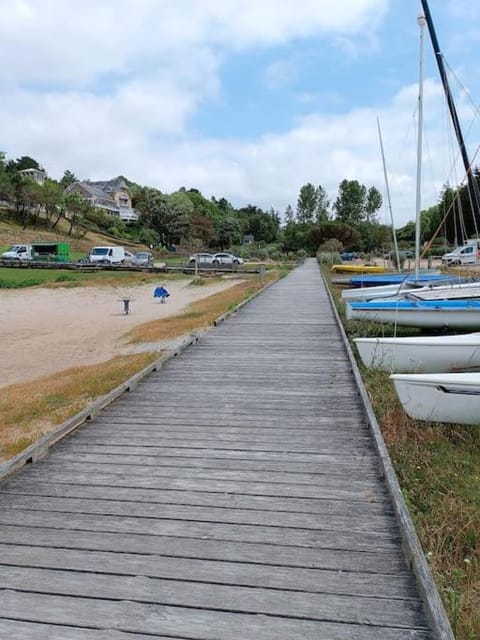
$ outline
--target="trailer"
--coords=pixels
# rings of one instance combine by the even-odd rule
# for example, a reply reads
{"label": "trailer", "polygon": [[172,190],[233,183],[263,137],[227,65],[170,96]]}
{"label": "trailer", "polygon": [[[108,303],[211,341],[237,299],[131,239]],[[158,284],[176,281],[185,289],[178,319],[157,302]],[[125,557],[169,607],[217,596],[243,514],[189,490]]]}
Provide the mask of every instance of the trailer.
{"label": "trailer", "polygon": [[7,260],[22,261],[42,261],[62,263],[70,262],[70,248],[67,242],[37,242],[30,244],[17,244],[12,246],[0,256],[0,258]]}
{"label": "trailer", "polygon": [[35,261],[61,262],[60,263],[70,262],[70,248],[68,243],[64,242],[41,242],[37,243],[32,243],[31,248],[31,259]]}

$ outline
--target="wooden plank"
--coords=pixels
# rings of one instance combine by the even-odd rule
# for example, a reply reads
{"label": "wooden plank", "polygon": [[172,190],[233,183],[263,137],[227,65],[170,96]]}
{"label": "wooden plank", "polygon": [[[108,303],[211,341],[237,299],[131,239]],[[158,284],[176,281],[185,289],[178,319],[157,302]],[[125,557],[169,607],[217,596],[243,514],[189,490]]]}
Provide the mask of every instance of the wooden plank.
{"label": "wooden plank", "polygon": [[322,466],[325,461],[334,462],[338,460],[345,463],[362,461],[368,459],[378,466],[378,462],[372,448],[363,448],[360,452],[355,449],[345,452],[320,453],[314,452],[301,453],[280,451],[237,451],[229,449],[201,448],[179,448],[169,447],[165,449],[158,447],[151,447],[147,450],[143,447],[133,445],[129,447],[113,445],[107,447],[100,445],[96,446],[88,443],[80,443],[75,441],[74,446],[70,446],[71,439],[67,450],[61,444],[56,447],[56,451],[70,451],[74,456],[76,452],[98,452],[104,455],[115,454],[122,455],[126,454],[134,456],[153,455],[170,456],[180,456],[184,458],[192,458],[200,460],[211,459],[231,461],[233,465],[240,461],[258,461],[262,462],[274,461],[283,465],[298,464],[305,468],[314,465]]}
{"label": "wooden plank", "polygon": [[[71,626],[57,625],[11,620],[0,619],[0,637],[10,640],[153,640],[151,635],[125,633],[114,629],[100,630],[89,628],[76,628]],[[155,635],[155,640],[171,640],[171,636]],[[180,636],[176,636],[177,640],[189,640],[186,638],[180,638]]]}
{"label": "wooden plank", "polygon": [[88,598],[26,593],[6,590],[0,593],[0,608],[6,617],[23,620],[28,616],[29,620],[47,623],[81,626],[88,626],[99,629],[112,629],[135,633],[160,634],[202,640],[212,638],[226,640],[244,640],[249,637],[258,640],[353,640],[426,640],[431,637],[426,629],[389,628],[370,625],[365,617],[362,625],[295,619],[285,617],[203,610],[188,608],[147,604],[128,601],[118,602]]}
{"label": "wooden plank", "polygon": [[392,599],[336,594],[252,587],[174,580],[165,580],[149,577],[79,572],[1,565],[2,588],[51,595],[67,593],[76,597],[155,604],[163,606],[186,607],[215,611],[226,610],[237,613],[247,613],[272,616],[286,616],[290,618],[358,624],[364,623],[366,610],[370,625],[401,628],[422,628],[420,601],[412,599]]}
{"label": "wooden plank", "polygon": [[325,528],[328,519],[328,530],[344,530],[348,529],[358,532],[380,533],[385,532],[396,532],[396,525],[389,515],[358,514],[353,525],[351,515],[344,511],[340,514],[309,514],[269,511],[211,506],[175,505],[168,504],[156,505],[123,500],[119,501],[96,499],[69,498],[15,495],[9,495],[2,498],[2,509],[17,509],[50,512],[110,515],[128,517],[194,521],[197,522],[232,523],[255,525],[317,530]]}
{"label": "wooden plank", "polygon": [[51,547],[56,548],[107,551],[114,549],[119,553],[142,554],[171,557],[249,563],[266,567],[267,573],[270,566],[325,569],[337,571],[370,573],[377,575],[402,575],[406,574],[403,557],[399,548],[380,554],[381,563],[377,551],[356,551],[340,549],[322,549],[320,554],[317,549],[302,547],[288,547],[266,543],[259,543],[187,538],[179,540],[172,537],[163,537],[147,534],[142,535],[73,529],[55,529],[43,527],[27,527],[4,524],[0,529],[0,542],[6,544],[21,544],[41,549]]}
{"label": "wooden plank", "polygon": [[25,477],[30,480],[46,481],[54,483],[67,484],[80,484],[119,487],[135,487],[147,489],[165,489],[249,495],[260,495],[276,497],[293,497],[318,499],[323,498],[367,502],[385,500],[385,492],[381,485],[377,485],[360,480],[351,482],[347,479],[341,477],[327,478],[321,476],[322,481],[315,485],[301,485],[297,486],[286,483],[261,483],[220,480],[212,480],[200,478],[193,479],[178,477],[157,477],[126,474],[82,472],[77,473],[43,467],[42,469],[30,468]]}
{"label": "wooden plank", "polygon": [[280,512],[330,515],[335,514],[339,515],[347,513],[356,518],[362,515],[393,515],[389,502],[368,502],[333,499],[306,499],[295,497],[276,497],[256,495],[245,495],[197,491],[193,492],[169,490],[159,490],[91,485],[57,484],[39,481],[31,482],[13,480],[3,486],[1,494],[90,499],[95,500],[101,499],[118,502],[131,501],[139,505],[147,503],[153,506],[167,504],[194,506],[206,506]]}
{"label": "wooden plank", "polygon": [[37,471],[48,473],[52,470],[56,473],[70,473],[73,480],[77,474],[99,474],[134,477],[139,476],[146,476],[150,478],[164,478],[197,479],[234,481],[238,483],[263,483],[269,485],[288,485],[292,487],[302,486],[315,487],[335,487],[342,488],[346,483],[359,491],[373,490],[377,485],[377,479],[375,475],[369,476],[360,474],[356,477],[348,474],[341,475],[298,473],[292,474],[287,472],[275,471],[240,470],[189,467],[171,465],[167,467],[151,465],[147,466],[117,463],[114,465],[103,462],[63,460],[54,459],[37,466]]}
{"label": "wooden plank", "polygon": [[113,465],[127,464],[133,467],[137,466],[148,467],[170,467],[212,469],[218,470],[223,469],[241,471],[280,472],[291,475],[299,474],[324,475],[348,475],[355,477],[358,473],[360,477],[379,476],[374,456],[324,456],[322,462],[314,463],[280,462],[262,459],[258,460],[205,457],[198,458],[198,452],[191,456],[159,455],[131,455],[129,449],[122,455],[103,451],[82,453],[76,450],[57,450],[50,455],[50,462],[60,460],[64,462],[72,461],[89,463],[93,462]]}
{"label": "wooden plank", "polygon": [[48,527],[52,529],[62,529],[119,533],[144,534],[176,537],[180,546],[184,538],[190,538],[259,543],[279,545],[285,548],[296,547],[341,549],[359,551],[391,552],[399,547],[399,536],[388,532],[361,532],[328,529],[328,520],[324,523],[324,528],[314,531],[299,528],[273,527],[245,524],[226,524],[215,522],[203,522],[151,519],[103,515],[73,514],[64,514],[52,512],[14,510],[6,508],[0,510],[0,521],[5,524],[32,527]]}
{"label": "wooden plank", "polygon": [[57,569],[117,575],[142,576],[167,579],[188,580],[196,582],[271,588],[320,593],[366,596],[382,599],[397,598],[403,600],[417,598],[413,579],[406,575],[378,574],[363,573],[351,571],[346,572],[307,568],[252,564],[198,559],[148,555],[65,549],[54,549],[0,544],[1,565]]}

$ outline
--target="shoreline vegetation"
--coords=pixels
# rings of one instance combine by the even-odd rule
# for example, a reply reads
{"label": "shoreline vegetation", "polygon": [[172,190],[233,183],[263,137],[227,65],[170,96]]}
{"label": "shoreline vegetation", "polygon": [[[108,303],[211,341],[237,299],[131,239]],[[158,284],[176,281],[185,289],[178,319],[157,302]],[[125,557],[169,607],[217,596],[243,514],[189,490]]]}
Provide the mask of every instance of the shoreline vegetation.
{"label": "shoreline vegetation", "polygon": [[[451,623],[456,640],[475,640],[480,638],[480,432],[479,426],[470,426],[421,422],[410,419],[404,412],[387,373],[365,368],[359,358],[353,341],[354,337],[373,335],[381,329],[383,335],[394,335],[394,327],[355,321],[346,321],[345,308],[338,287],[332,284],[329,270],[322,268],[324,278],[331,292],[352,348],[398,478],[407,505]],[[415,334],[419,331],[401,328],[402,335]]]}

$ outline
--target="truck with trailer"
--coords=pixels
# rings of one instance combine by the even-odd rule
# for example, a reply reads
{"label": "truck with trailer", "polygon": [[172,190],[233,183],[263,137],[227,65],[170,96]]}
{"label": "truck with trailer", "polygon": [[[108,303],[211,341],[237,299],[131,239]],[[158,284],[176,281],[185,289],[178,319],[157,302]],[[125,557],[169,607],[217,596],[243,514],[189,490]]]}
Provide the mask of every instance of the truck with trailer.
{"label": "truck with trailer", "polygon": [[70,248],[68,243],[62,242],[35,242],[31,244],[17,244],[13,245],[5,252],[1,254],[0,258],[4,260],[29,261],[34,261],[63,263],[70,262]]}

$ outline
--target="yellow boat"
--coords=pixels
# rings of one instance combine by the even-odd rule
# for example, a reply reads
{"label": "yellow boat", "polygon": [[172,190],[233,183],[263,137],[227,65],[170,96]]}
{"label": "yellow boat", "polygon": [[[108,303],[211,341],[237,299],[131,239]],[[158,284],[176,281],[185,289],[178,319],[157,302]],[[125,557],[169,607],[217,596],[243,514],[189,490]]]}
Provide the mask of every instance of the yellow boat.
{"label": "yellow boat", "polygon": [[331,270],[336,273],[368,274],[385,273],[386,269],[382,266],[373,265],[345,264],[336,264],[332,266]]}

